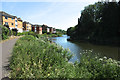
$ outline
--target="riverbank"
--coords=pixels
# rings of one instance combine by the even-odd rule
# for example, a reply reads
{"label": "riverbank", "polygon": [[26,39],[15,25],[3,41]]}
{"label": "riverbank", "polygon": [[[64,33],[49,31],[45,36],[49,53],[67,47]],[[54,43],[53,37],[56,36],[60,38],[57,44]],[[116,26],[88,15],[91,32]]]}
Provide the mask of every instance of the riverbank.
{"label": "riverbank", "polygon": [[32,78],[36,79],[43,78],[83,78],[96,79],[109,78],[112,80],[113,78],[117,80],[120,76],[119,70],[120,71],[119,61],[113,60],[110,58],[106,58],[108,57],[100,58],[96,56],[98,55],[90,55],[93,53],[90,49],[90,51],[83,51],[81,54],[81,59],[79,64],[79,62],[71,63],[67,62],[70,60],[71,56],[70,52],[69,51],[64,49],[60,46],[56,44],[52,43],[46,39],[47,38],[42,36],[36,37],[31,35],[27,35],[19,39],[15,45],[15,46],[12,53],[12,57],[10,61],[10,64],[11,72],[9,77],[12,78],[19,78],[23,79],[27,78],[31,79]]}
{"label": "riverbank", "polygon": [[96,45],[109,46],[120,47],[120,43],[117,39],[117,41],[103,40],[98,40],[100,41],[92,40],[81,40],[69,38],[66,40],[76,42],[81,42],[90,43]]}

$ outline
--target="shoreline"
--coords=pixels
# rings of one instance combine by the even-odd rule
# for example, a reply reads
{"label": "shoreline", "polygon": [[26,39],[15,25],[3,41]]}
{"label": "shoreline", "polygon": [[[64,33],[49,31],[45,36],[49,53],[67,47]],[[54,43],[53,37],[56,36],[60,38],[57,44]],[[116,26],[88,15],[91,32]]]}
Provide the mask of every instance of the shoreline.
{"label": "shoreline", "polygon": [[105,41],[105,44],[103,40],[101,43],[97,41],[96,42],[88,40],[77,40],[69,38],[68,37],[67,41],[76,42],[80,42],[89,43],[94,45],[107,46],[119,47],[120,49],[120,44],[111,44],[108,42],[107,44]]}

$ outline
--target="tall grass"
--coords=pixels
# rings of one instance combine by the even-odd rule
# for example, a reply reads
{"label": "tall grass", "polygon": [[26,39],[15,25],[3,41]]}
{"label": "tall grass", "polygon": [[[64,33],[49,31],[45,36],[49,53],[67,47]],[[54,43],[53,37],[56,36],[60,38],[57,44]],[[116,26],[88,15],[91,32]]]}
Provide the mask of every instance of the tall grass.
{"label": "tall grass", "polygon": [[77,62],[73,63],[69,63],[69,61],[72,56],[69,50],[64,49],[60,46],[54,43],[50,43],[47,38],[43,36],[35,37],[31,35],[27,35],[19,39],[15,45],[10,62],[10,64],[11,72],[9,77],[14,78],[24,78],[22,79],[29,78],[33,78],[37,79],[42,78],[85,78],[93,80],[95,79],[108,78],[112,78],[116,79],[116,80],[120,78],[120,62],[110,59],[105,58],[107,57],[101,58],[100,58],[96,56],[92,56],[92,51],[88,51],[82,52],[81,57],[80,63]]}

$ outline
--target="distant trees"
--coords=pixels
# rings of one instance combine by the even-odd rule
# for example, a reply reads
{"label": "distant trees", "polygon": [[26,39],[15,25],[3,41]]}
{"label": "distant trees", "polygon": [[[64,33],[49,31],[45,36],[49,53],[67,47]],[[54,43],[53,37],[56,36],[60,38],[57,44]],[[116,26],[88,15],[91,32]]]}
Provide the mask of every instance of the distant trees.
{"label": "distant trees", "polygon": [[72,27],[68,28],[67,33],[70,37],[70,38],[80,40],[87,40],[92,42],[101,43],[112,43],[110,44],[114,43],[117,44],[119,42],[120,38],[118,34],[120,31],[120,24],[119,20],[120,21],[119,9],[120,4],[116,2],[98,2],[92,5],[90,5],[84,8],[84,9],[81,13],[81,15],[79,19],[78,20],[78,24],[74,27]]}
{"label": "distant trees", "polygon": [[56,32],[62,34],[66,34],[66,31],[61,29],[56,29]]}

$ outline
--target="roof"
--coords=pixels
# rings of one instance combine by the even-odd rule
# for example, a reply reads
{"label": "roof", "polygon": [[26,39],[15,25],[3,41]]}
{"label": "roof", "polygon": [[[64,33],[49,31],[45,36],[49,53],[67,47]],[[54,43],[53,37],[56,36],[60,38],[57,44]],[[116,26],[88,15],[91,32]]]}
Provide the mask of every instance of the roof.
{"label": "roof", "polygon": [[42,25],[34,24],[36,25],[32,25],[32,28],[34,26],[38,27],[42,27]]}
{"label": "roof", "polygon": [[3,11],[0,11],[0,14],[1,12],[2,16],[6,16],[11,18],[15,18],[16,16],[11,15]]}
{"label": "roof", "polygon": [[17,18],[17,20],[22,22],[21,18]]}
{"label": "roof", "polygon": [[22,23],[24,23],[32,25],[30,22],[25,21]]}

